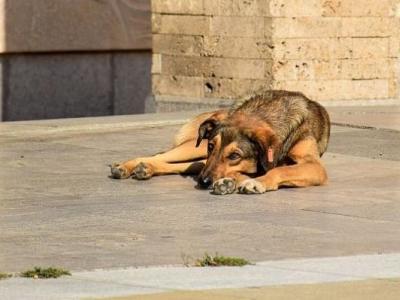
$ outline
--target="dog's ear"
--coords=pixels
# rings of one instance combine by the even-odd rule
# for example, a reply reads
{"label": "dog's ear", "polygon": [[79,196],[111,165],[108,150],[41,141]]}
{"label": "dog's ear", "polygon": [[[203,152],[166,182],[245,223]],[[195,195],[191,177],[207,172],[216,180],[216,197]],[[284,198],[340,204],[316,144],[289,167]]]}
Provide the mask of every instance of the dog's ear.
{"label": "dog's ear", "polygon": [[208,139],[211,135],[212,131],[218,126],[219,122],[217,119],[213,118],[210,118],[206,120],[200,125],[198,132],[198,138],[196,143],[196,147],[198,147],[203,139]]}
{"label": "dog's ear", "polygon": [[226,110],[221,110],[215,112],[207,119],[200,125],[198,132],[198,138],[196,143],[196,147],[198,147],[203,139],[209,139],[211,135],[214,130],[220,125],[223,120],[227,117],[228,113]]}
{"label": "dog's ear", "polygon": [[257,148],[258,154],[258,159],[260,164],[265,172],[277,166],[278,158],[278,141],[276,136],[270,128],[258,128],[247,133],[248,137],[254,142]]}

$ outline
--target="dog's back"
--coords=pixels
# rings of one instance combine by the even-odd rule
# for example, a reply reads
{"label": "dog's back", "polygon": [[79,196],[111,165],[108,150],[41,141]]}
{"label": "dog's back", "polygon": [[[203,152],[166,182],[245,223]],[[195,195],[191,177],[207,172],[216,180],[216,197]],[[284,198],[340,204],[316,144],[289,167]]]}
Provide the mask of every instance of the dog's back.
{"label": "dog's back", "polygon": [[230,114],[243,113],[251,117],[262,119],[271,127],[282,142],[285,149],[283,152],[287,152],[294,143],[299,140],[310,136],[314,137],[318,144],[319,151],[321,156],[326,151],[330,134],[330,123],[328,114],[324,108],[316,102],[309,99],[301,93],[295,92],[276,90],[270,90],[255,95],[246,100],[236,104],[231,110]]}

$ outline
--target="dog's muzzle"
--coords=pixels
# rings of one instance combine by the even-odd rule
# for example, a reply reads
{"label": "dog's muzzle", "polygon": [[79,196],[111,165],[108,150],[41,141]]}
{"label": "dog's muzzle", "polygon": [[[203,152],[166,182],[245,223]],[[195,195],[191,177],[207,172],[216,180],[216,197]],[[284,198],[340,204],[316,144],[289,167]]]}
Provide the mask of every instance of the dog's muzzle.
{"label": "dog's muzzle", "polygon": [[212,183],[212,179],[210,177],[206,177],[204,178],[200,177],[198,180],[198,184],[200,188],[205,189],[207,189]]}

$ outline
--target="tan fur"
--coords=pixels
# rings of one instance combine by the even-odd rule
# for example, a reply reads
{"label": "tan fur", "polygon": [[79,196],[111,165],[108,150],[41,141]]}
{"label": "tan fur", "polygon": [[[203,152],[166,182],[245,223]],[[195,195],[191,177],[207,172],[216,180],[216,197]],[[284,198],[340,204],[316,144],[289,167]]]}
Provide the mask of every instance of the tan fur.
{"label": "tan fur", "polygon": [[198,129],[201,123],[202,123],[211,116],[215,112],[207,112],[199,115],[194,118],[187,123],[183,125],[175,136],[173,146],[176,147],[182,144],[191,140],[196,140],[197,138],[198,133]]}

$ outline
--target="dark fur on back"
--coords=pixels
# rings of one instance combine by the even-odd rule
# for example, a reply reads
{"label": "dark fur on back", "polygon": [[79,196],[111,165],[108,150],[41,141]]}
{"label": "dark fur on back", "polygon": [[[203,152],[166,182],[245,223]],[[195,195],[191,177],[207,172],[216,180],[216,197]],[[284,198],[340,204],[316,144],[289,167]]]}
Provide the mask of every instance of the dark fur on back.
{"label": "dark fur on back", "polygon": [[290,149],[297,141],[310,137],[314,137],[317,142],[320,156],[326,151],[330,134],[330,124],[329,117],[325,109],[318,103],[309,99],[301,93],[295,92],[275,90],[261,92],[244,101],[233,106],[230,110],[227,119],[228,124],[231,123],[234,127],[234,121],[237,115],[245,115],[249,122],[256,121],[261,121],[266,123],[273,131],[277,138],[280,145],[277,155],[277,164],[286,158],[287,154]]}

